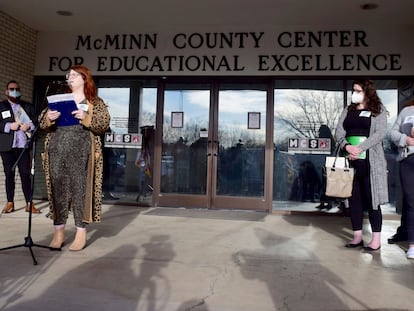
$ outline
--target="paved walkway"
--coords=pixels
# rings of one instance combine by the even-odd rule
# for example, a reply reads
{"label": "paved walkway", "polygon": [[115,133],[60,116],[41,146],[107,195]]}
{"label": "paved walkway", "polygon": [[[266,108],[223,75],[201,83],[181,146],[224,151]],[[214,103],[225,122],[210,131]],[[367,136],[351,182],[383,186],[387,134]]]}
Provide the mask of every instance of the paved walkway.
{"label": "paved walkway", "polygon": [[[383,244],[380,251],[373,253],[346,249],[343,245],[352,237],[348,217],[305,214],[299,215],[271,215],[253,212],[195,210],[167,208],[145,208],[105,205],[102,223],[89,225],[87,246],[82,252],[70,252],[67,245],[59,252],[36,246],[31,248],[39,265],[33,265],[29,246],[0,251],[0,310],[64,310],[174,311],[189,310],[197,311],[338,310],[414,310],[414,262],[405,258],[406,245],[389,245],[385,242],[398,225],[398,220],[385,219],[383,231]],[[22,243],[27,235],[28,214],[22,209],[0,217],[0,249]],[[51,220],[45,217],[47,211],[46,203],[35,205],[45,209],[41,215],[32,215],[32,242],[43,246],[49,243],[53,234]],[[66,230],[67,244],[71,242],[75,232],[72,219]]]}

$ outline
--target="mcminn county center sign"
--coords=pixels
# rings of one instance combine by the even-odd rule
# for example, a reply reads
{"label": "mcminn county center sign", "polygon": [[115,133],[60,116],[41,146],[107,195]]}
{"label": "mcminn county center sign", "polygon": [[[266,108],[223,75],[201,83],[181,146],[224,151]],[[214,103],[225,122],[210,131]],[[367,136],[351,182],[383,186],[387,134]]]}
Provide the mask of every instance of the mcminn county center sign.
{"label": "mcminn county center sign", "polygon": [[74,64],[85,64],[95,75],[124,76],[133,75],[156,76],[182,75],[270,76],[320,76],[373,75],[377,76],[394,75],[414,75],[414,65],[412,37],[414,33],[408,26],[322,26],[318,27],[294,26],[282,28],[248,29],[230,28],[191,30],[136,31],[132,29],[119,33],[88,33],[40,32],[38,36],[35,74],[39,76],[63,74]]}

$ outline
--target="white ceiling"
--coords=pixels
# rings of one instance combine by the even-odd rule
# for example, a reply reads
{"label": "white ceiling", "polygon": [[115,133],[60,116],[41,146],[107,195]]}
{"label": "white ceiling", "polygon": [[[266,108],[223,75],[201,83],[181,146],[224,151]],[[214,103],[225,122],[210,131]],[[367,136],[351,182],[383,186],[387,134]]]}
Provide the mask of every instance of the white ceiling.
{"label": "white ceiling", "polygon": [[[43,31],[88,31],[92,32],[128,30],[144,31],[148,29],[171,27],[171,26],[184,27],[194,25],[207,26],[216,25],[238,26],[249,25],[260,26],[283,25],[361,25],[396,24],[413,25],[414,0],[203,0],[149,0],[145,1],[133,0],[119,0],[115,1],[93,0],[0,0],[0,10],[36,30]],[[374,10],[362,10],[360,6],[367,3],[374,3],[379,6]],[[55,13],[60,10],[73,12],[73,16],[60,16]]]}

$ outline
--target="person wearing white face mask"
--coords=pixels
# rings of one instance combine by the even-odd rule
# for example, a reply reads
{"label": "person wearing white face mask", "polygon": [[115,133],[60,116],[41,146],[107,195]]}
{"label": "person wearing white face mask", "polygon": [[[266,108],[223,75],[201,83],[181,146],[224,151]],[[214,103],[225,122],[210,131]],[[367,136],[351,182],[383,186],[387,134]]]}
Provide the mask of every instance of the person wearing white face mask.
{"label": "person wearing white face mask", "polygon": [[[349,211],[353,232],[353,239],[344,246],[348,248],[362,248],[366,251],[376,251],[380,249],[381,243],[382,215],[380,205],[388,202],[387,165],[382,143],[387,131],[387,111],[377,94],[374,84],[371,80],[362,79],[353,81],[353,91],[350,105],[344,109],[338,121],[335,137],[340,147],[347,155],[350,161],[350,166],[355,169],[355,174],[353,185],[352,195],[349,199]],[[370,242],[364,246],[362,229],[365,209],[368,211],[369,219],[371,225],[372,235]]]}
{"label": "person wearing white face mask", "polygon": [[[19,84],[13,80],[7,83],[5,94],[8,98],[0,103],[0,152],[3,164],[5,175],[5,181],[7,201],[6,205],[1,213],[12,213],[15,209],[14,203],[15,185],[15,171],[13,168],[23,150],[25,151],[17,164],[19,171],[23,192],[26,202],[26,211],[30,212],[30,197],[31,193],[30,172],[30,149],[26,147],[28,136],[34,128],[32,120],[35,118],[33,105],[29,103],[25,102],[20,99],[21,96]],[[32,205],[32,213],[39,213],[41,212]]]}

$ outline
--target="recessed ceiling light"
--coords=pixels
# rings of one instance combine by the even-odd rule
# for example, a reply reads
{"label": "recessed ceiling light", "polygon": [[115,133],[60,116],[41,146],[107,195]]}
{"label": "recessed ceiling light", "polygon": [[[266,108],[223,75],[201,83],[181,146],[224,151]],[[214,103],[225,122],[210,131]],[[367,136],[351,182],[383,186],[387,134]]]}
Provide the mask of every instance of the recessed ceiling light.
{"label": "recessed ceiling light", "polygon": [[373,10],[378,8],[378,4],[372,3],[365,3],[367,4],[363,4],[360,6],[362,10]]}
{"label": "recessed ceiling light", "polygon": [[70,11],[63,10],[60,10],[56,11],[57,14],[61,16],[71,16],[74,14]]}

